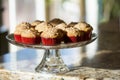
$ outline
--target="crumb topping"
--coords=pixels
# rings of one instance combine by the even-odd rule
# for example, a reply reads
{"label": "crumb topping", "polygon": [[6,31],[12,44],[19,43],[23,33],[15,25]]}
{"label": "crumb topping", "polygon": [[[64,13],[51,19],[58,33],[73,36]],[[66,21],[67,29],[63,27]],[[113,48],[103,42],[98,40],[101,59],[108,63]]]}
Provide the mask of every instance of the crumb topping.
{"label": "crumb topping", "polygon": [[56,18],[51,20],[47,23],[50,23],[53,27],[54,25],[54,27],[58,25],[58,24],[65,23],[64,21],[58,18]]}
{"label": "crumb topping", "polygon": [[20,30],[21,31],[25,29],[27,29],[31,27],[31,24],[27,22],[23,22],[21,23],[16,26],[16,30]]}
{"label": "crumb topping", "polygon": [[68,24],[68,27],[72,27],[78,23],[79,22],[72,22]]}
{"label": "crumb topping", "polygon": [[35,38],[38,34],[38,32],[36,31],[32,31],[34,30],[26,29],[28,30],[24,30],[21,34],[22,37]]}
{"label": "crumb topping", "polygon": [[46,22],[42,22],[42,23],[37,25],[35,28],[35,30],[39,31],[37,32],[42,32],[48,29],[54,27]]}
{"label": "crumb topping", "polygon": [[15,29],[14,34],[21,35],[21,31],[20,30],[16,30]]}
{"label": "crumb topping", "polygon": [[78,28],[71,27],[70,28],[66,28],[67,34],[69,36],[76,36],[74,37],[78,36],[82,36],[84,33],[84,32],[77,29]]}
{"label": "crumb topping", "polygon": [[93,29],[90,25],[85,22],[80,22],[74,26],[76,28],[80,30],[87,31],[92,31]]}
{"label": "crumb topping", "polygon": [[64,31],[66,30],[67,26],[65,23],[60,23],[62,24],[59,24],[56,26],[55,27]]}
{"label": "crumb topping", "polygon": [[41,37],[48,38],[59,38],[63,37],[63,31],[59,29],[55,28],[49,28],[49,29],[44,31],[41,35]]}
{"label": "crumb topping", "polygon": [[35,27],[36,26],[41,23],[45,21],[36,20],[30,24]]}

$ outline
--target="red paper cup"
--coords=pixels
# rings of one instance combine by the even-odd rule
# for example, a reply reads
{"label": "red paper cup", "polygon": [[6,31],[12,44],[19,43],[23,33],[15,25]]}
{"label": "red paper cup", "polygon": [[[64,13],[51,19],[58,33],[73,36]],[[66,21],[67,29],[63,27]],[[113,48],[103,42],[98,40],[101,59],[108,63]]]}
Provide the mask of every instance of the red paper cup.
{"label": "red paper cup", "polygon": [[36,44],[36,38],[33,38],[21,37],[22,41],[22,43],[27,44]]}
{"label": "red paper cup", "polygon": [[53,45],[60,44],[61,43],[59,39],[55,38],[43,38],[42,36],[41,41],[42,39],[42,44],[45,45],[52,46]]}
{"label": "red paper cup", "polygon": [[74,42],[72,43],[83,41],[82,37],[76,37],[73,36],[69,37],[69,42]]}
{"label": "red paper cup", "polygon": [[22,42],[21,37],[21,35],[15,34],[14,33],[14,38],[16,42]]}

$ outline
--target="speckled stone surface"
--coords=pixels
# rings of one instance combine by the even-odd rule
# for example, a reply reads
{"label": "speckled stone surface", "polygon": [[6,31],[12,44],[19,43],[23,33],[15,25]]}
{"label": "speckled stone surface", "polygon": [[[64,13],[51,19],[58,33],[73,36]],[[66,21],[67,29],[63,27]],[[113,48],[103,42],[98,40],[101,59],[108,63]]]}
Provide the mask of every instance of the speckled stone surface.
{"label": "speckled stone surface", "polygon": [[[81,80],[120,80],[120,61],[119,63],[120,59],[120,53],[119,51],[113,54],[113,52],[111,51],[103,51],[105,50],[97,52],[97,54],[93,57],[96,57],[90,60],[86,58],[85,59],[85,55],[83,58],[83,62],[81,66],[76,69],[75,69],[63,74],[56,74],[58,75],[50,74],[55,76],[53,77],[60,75],[61,77],[66,76],[70,76],[75,78],[76,77],[77,79],[74,80],[80,79]],[[19,61],[15,64],[15,63],[8,62],[0,65],[0,68],[9,70],[13,72],[14,74],[14,70],[16,73],[16,71],[20,71],[25,72],[23,73],[29,72],[34,75],[37,74],[34,70],[36,66],[38,63],[37,64],[37,59],[31,59],[31,61],[27,60],[23,60]],[[38,73],[41,74],[42,76],[42,73]],[[32,79],[27,79],[30,80]],[[38,77],[37,75],[36,77]],[[45,80],[44,78],[43,80]],[[70,80],[69,78],[68,80]],[[19,76],[19,73],[18,74]]]}

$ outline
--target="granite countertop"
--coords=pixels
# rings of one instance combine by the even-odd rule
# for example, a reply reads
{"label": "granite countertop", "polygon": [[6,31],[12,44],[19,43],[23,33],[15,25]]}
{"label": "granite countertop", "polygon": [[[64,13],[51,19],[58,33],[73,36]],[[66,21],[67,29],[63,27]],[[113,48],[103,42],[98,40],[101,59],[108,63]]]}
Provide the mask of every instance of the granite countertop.
{"label": "granite countertop", "polygon": [[[87,58],[83,52],[82,57],[82,63],[80,63],[80,67],[77,67],[77,69],[73,70],[63,74],[59,74],[55,75],[56,74],[51,74],[52,75],[52,78],[50,79],[48,80],[54,80],[54,79],[52,79],[54,77],[58,77],[59,75],[59,79],[62,80],[63,77],[64,79],[65,80],[70,80],[70,78],[71,76],[72,80],[119,80],[120,78],[120,61],[119,63],[120,57],[120,51],[117,51],[115,52],[103,50],[104,51],[98,51],[94,57],[95,58],[89,59]],[[35,69],[35,68],[39,62],[40,58],[38,57],[39,58],[34,58],[29,60],[29,59],[18,60],[16,63],[16,61],[14,62],[9,61],[5,63],[0,64],[0,68],[3,69],[10,70],[6,72],[13,74],[13,76],[15,72],[16,73],[20,76],[22,75],[20,74],[19,75],[19,71],[21,73],[22,72],[23,74],[28,73],[33,75],[31,76],[35,76],[33,77],[36,78],[41,77],[42,73],[36,73],[34,69]],[[4,74],[2,72],[4,72],[3,70],[1,73],[1,69],[0,71],[0,74]],[[46,74],[47,75],[42,76],[42,78],[45,77],[47,77],[45,76],[50,74]],[[36,80],[36,79],[29,79],[31,78],[27,79],[28,80]],[[33,56],[34,57],[32,53],[31,56]],[[7,57],[9,56],[7,55],[6,55]],[[38,78],[37,80],[40,80]],[[29,57],[30,53],[28,56]],[[42,79],[45,80],[47,79]],[[56,78],[55,80],[56,80],[57,80]]]}

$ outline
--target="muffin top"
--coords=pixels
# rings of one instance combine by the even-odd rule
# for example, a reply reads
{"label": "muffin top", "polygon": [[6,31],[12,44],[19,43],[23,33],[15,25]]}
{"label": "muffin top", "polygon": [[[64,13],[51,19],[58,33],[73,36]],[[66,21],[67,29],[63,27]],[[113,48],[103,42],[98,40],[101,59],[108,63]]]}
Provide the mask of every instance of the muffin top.
{"label": "muffin top", "polygon": [[78,29],[73,27],[68,27],[70,28],[66,28],[67,34],[67,36],[75,36],[75,37],[79,36],[83,36],[84,34],[84,32]]}
{"label": "muffin top", "polygon": [[54,27],[58,25],[58,24],[65,23],[64,21],[58,18],[56,18],[51,20],[47,23],[49,23]]}
{"label": "muffin top", "polygon": [[21,34],[22,31],[15,29],[14,34],[18,35],[22,35]]}
{"label": "muffin top", "polygon": [[34,31],[29,29],[25,29],[27,30],[24,30],[21,34],[22,37],[33,38],[38,37],[36,36],[40,36],[38,32],[36,31]]}
{"label": "muffin top", "polygon": [[59,29],[55,28],[49,28],[49,29],[44,31],[41,35],[41,37],[48,38],[59,38],[63,37],[63,31]]}
{"label": "muffin top", "polygon": [[66,30],[67,26],[67,24],[63,23],[61,23],[56,26],[54,27],[60,29],[64,31]]}
{"label": "muffin top", "polygon": [[48,29],[54,27],[46,22],[42,22],[42,23],[37,25],[35,28],[35,30],[36,30],[41,33],[42,32]]}
{"label": "muffin top", "polygon": [[72,22],[68,24],[68,27],[72,27],[78,23],[79,22]]}
{"label": "muffin top", "polygon": [[31,27],[31,24],[27,22],[23,22],[21,23],[16,26],[16,30],[18,31],[22,31]]}
{"label": "muffin top", "polygon": [[86,31],[92,31],[93,29],[90,25],[85,22],[80,22],[74,26],[76,28],[80,30],[88,32]]}
{"label": "muffin top", "polygon": [[34,26],[34,27],[43,22],[45,21],[36,20],[30,24],[32,25],[30,26]]}

